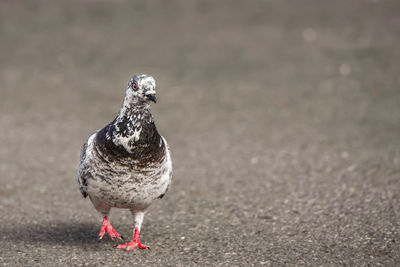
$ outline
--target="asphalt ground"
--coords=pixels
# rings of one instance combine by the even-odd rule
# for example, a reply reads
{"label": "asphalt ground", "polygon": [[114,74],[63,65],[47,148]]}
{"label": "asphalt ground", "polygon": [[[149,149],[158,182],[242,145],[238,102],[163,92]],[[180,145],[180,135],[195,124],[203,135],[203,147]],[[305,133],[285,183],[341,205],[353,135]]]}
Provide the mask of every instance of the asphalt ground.
{"label": "asphalt ground", "polygon": [[[181,1],[29,1],[0,1],[0,182],[0,266],[125,266],[129,265],[164,266],[295,266],[400,266],[400,74],[400,2],[392,1]],[[90,133],[111,121],[119,110],[128,80],[135,73],[148,73],[156,78],[158,104],[151,106],[158,129],[170,144],[174,165],[173,183],[167,195],[147,209],[140,240],[151,247],[151,251],[122,251],[114,248],[115,243],[108,239],[96,241],[102,223],[91,203],[80,195],[76,181],[76,174],[81,146]],[[132,234],[132,220],[129,211],[114,209],[109,218],[115,229],[128,239]]]}

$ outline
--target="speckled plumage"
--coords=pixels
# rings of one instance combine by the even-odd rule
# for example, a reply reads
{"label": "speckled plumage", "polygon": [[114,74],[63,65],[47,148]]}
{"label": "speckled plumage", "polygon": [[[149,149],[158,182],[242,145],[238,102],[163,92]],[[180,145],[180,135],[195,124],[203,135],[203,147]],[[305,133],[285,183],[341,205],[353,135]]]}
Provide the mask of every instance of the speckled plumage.
{"label": "speckled plumage", "polygon": [[157,131],[150,109],[150,101],[155,101],[155,83],[152,77],[144,74],[133,76],[128,84],[123,104],[117,117],[105,127],[93,133],[83,146],[79,164],[78,177],[79,188],[84,197],[88,196],[97,210],[105,217],[113,207],[130,209],[134,217],[135,229],[140,229],[145,209],[157,198],[163,197],[168,188],[172,173],[172,165],[167,142]]}

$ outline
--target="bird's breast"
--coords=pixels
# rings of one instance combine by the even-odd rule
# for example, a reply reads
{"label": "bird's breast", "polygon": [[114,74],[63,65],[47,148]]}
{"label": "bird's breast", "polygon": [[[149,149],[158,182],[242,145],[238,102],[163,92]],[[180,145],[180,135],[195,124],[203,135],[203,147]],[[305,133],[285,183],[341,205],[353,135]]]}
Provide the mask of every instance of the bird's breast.
{"label": "bird's breast", "polygon": [[146,161],[146,164],[141,164],[137,161],[124,158],[114,159],[111,161],[101,157],[104,162],[101,164],[95,164],[98,168],[93,175],[94,179],[90,183],[88,194],[93,197],[111,206],[124,208],[143,207],[147,206],[155,199],[164,193],[168,186],[172,172],[172,165],[170,156],[166,144],[162,143],[165,147],[163,155],[158,161]]}

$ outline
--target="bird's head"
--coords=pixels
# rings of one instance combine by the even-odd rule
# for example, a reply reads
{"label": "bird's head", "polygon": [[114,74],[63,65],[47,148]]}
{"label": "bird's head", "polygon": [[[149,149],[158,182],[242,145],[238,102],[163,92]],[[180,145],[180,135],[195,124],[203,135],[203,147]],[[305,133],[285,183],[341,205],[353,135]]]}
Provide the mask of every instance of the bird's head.
{"label": "bird's head", "polygon": [[155,104],[156,102],[155,81],[153,77],[149,75],[143,74],[137,74],[139,75],[135,75],[130,79],[126,92],[127,97],[129,97],[131,101],[138,103],[149,103],[149,101],[153,101]]}

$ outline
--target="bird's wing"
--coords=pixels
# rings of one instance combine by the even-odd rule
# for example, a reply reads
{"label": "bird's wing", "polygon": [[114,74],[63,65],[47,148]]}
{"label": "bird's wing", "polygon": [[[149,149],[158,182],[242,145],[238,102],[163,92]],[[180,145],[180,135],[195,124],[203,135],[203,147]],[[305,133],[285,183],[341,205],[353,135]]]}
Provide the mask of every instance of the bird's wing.
{"label": "bird's wing", "polygon": [[83,196],[87,198],[87,190],[88,182],[87,182],[91,175],[90,170],[90,166],[89,159],[93,144],[93,140],[96,135],[98,131],[96,131],[90,136],[83,146],[82,149],[80,157],[80,162],[78,170],[78,179],[79,189]]}
{"label": "bird's wing", "polygon": [[87,197],[87,191],[86,193],[87,187],[87,173],[86,168],[87,168],[85,163],[86,159],[87,142],[83,145],[80,158],[80,163],[78,169],[78,179],[79,189],[83,196],[86,197]]}
{"label": "bird's wing", "polygon": [[160,199],[164,197],[164,196],[167,192],[168,191],[171,180],[173,170],[169,147],[165,138],[161,136],[162,139],[165,147],[165,153],[166,161],[165,166],[166,170],[164,175],[166,176],[168,180],[168,184],[164,193],[159,196]]}

